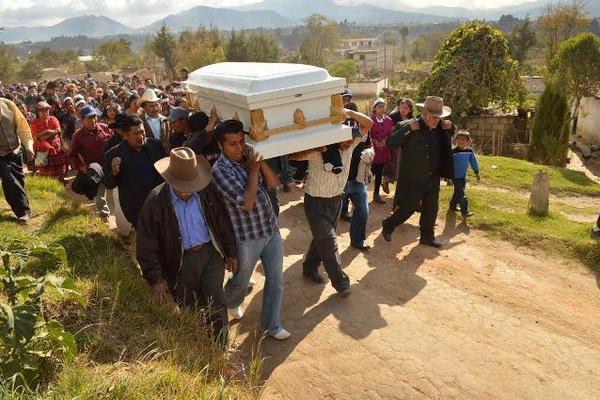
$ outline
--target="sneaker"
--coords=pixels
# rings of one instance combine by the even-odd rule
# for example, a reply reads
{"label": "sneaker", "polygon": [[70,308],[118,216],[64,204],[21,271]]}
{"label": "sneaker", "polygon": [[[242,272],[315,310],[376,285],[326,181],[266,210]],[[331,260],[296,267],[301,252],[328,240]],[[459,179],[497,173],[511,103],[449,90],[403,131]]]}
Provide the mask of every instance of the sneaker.
{"label": "sneaker", "polygon": [[30,220],[30,216],[29,213],[26,213],[22,216],[17,218],[17,223],[21,225],[28,225]]}
{"label": "sneaker", "polygon": [[244,311],[242,306],[241,305],[237,307],[229,310],[231,312],[231,316],[233,320],[240,320],[242,319],[244,315]]}
{"label": "sneaker", "polygon": [[442,247],[442,243],[438,240],[434,238],[430,239],[420,239],[419,243],[422,245],[435,248],[440,248]]}
{"label": "sneaker", "polygon": [[365,252],[369,250],[370,250],[371,246],[362,244],[363,245],[359,245],[351,244],[351,247],[361,251]]}
{"label": "sneaker", "polygon": [[274,339],[279,340],[284,340],[288,339],[291,335],[291,333],[286,330],[282,328],[279,331],[274,334],[269,335]]}

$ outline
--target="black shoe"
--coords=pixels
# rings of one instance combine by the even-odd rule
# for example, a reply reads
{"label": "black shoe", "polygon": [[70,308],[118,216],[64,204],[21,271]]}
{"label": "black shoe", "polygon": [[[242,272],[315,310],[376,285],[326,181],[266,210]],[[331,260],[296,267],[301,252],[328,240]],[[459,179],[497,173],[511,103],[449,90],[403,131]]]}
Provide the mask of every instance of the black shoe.
{"label": "black shoe", "polygon": [[313,282],[317,284],[321,284],[325,283],[325,281],[321,274],[317,271],[313,271],[315,272],[303,272],[303,276],[304,278]]}
{"label": "black shoe", "polygon": [[391,240],[391,238],[392,232],[388,231],[385,226],[385,221],[386,220],[382,221],[382,233],[381,233],[385,241],[390,242]]}
{"label": "black shoe", "polygon": [[30,215],[27,211],[25,214],[17,218],[17,223],[21,225],[28,225],[30,220]]}
{"label": "black shoe", "polygon": [[351,222],[352,218],[352,215],[349,213],[342,213],[340,217],[343,221],[350,222]]}
{"label": "black shoe", "polygon": [[368,251],[371,247],[372,246],[364,245],[357,245],[351,244],[351,248],[352,247],[361,251]]}
{"label": "black shoe", "polygon": [[351,288],[350,287],[340,290],[338,290],[338,293],[343,297],[348,297],[351,293]]}
{"label": "black shoe", "polygon": [[440,248],[442,247],[442,243],[438,240],[434,238],[432,239],[421,239],[419,243],[422,245],[436,248]]}

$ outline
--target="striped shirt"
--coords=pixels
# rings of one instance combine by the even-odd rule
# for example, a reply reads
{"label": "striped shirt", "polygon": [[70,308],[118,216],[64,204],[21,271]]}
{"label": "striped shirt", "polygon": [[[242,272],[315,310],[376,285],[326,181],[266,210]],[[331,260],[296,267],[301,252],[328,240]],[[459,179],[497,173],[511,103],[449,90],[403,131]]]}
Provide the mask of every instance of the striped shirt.
{"label": "striped shirt", "polygon": [[352,154],[355,144],[346,150],[340,150],[343,167],[343,171],[339,174],[335,174],[324,169],[322,153],[316,151],[309,154],[306,158],[308,162],[308,174],[304,188],[305,193],[313,197],[330,198],[338,196],[342,194],[348,179],[351,163]]}
{"label": "striped shirt", "polygon": [[250,213],[244,209],[244,202],[246,186],[248,179],[249,170],[244,166],[231,160],[222,154],[213,166],[214,183],[223,197],[238,241],[255,240],[271,236],[278,228],[276,215],[266,188],[262,177],[259,173],[259,179],[256,200]]}

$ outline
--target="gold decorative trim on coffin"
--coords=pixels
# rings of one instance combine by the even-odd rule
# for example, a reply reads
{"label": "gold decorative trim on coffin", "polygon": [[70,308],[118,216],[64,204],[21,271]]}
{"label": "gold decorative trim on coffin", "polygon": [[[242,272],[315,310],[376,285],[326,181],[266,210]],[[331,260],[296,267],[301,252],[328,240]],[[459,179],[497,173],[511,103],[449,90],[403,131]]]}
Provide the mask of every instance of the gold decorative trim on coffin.
{"label": "gold decorative trim on coffin", "polygon": [[326,118],[322,118],[317,120],[307,121],[302,110],[298,107],[293,114],[293,125],[286,126],[270,130],[268,129],[267,122],[264,117],[263,109],[251,110],[251,122],[250,135],[253,140],[258,141],[267,139],[270,135],[282,133],[329,123],[332,124],[342,124],[346,118],[346,111],[343,104],[341,95],[331,95],[330,117]]}
{"label": "gold decorative trim on coffin", "polygon": [[213,105],[210,111],[210,118],[217,118],[218,120],[218,114],[216,106],[217,105]]}

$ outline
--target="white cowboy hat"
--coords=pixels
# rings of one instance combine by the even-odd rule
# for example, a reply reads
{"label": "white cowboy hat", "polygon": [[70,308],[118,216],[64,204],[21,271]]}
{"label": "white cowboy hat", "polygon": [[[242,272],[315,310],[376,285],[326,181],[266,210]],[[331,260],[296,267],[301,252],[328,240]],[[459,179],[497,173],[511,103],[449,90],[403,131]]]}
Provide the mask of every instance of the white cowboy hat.
{"label": "white cowboy hat", "polygon": [[206,159],[202,156],[196,156],[192,149],[185,147],[178,147],[171,150],[170,155],[154,163],[154,167],[165,180],[169,184],[176,190],[187,193],[192,193],[200,191],[207,187],[212,180],[212,173],[210,165]]}
{"label": "white cowboy hat", "polygon": [[159,99],[155,91],[155,90],[150,88],[145,91],[139,101],[140,106],[143,107],[144,103],[147,102],[159,102]]}
{"label": "white cowboy hat", "polygon": [[428,96],[424,103],[417,103],[416,106],[422,108],[426,111],[431,115],[436,117],[443,118],[449,116],[452,112],[451,108],[443,105],[443,100],[441,97],[433,96]]}

